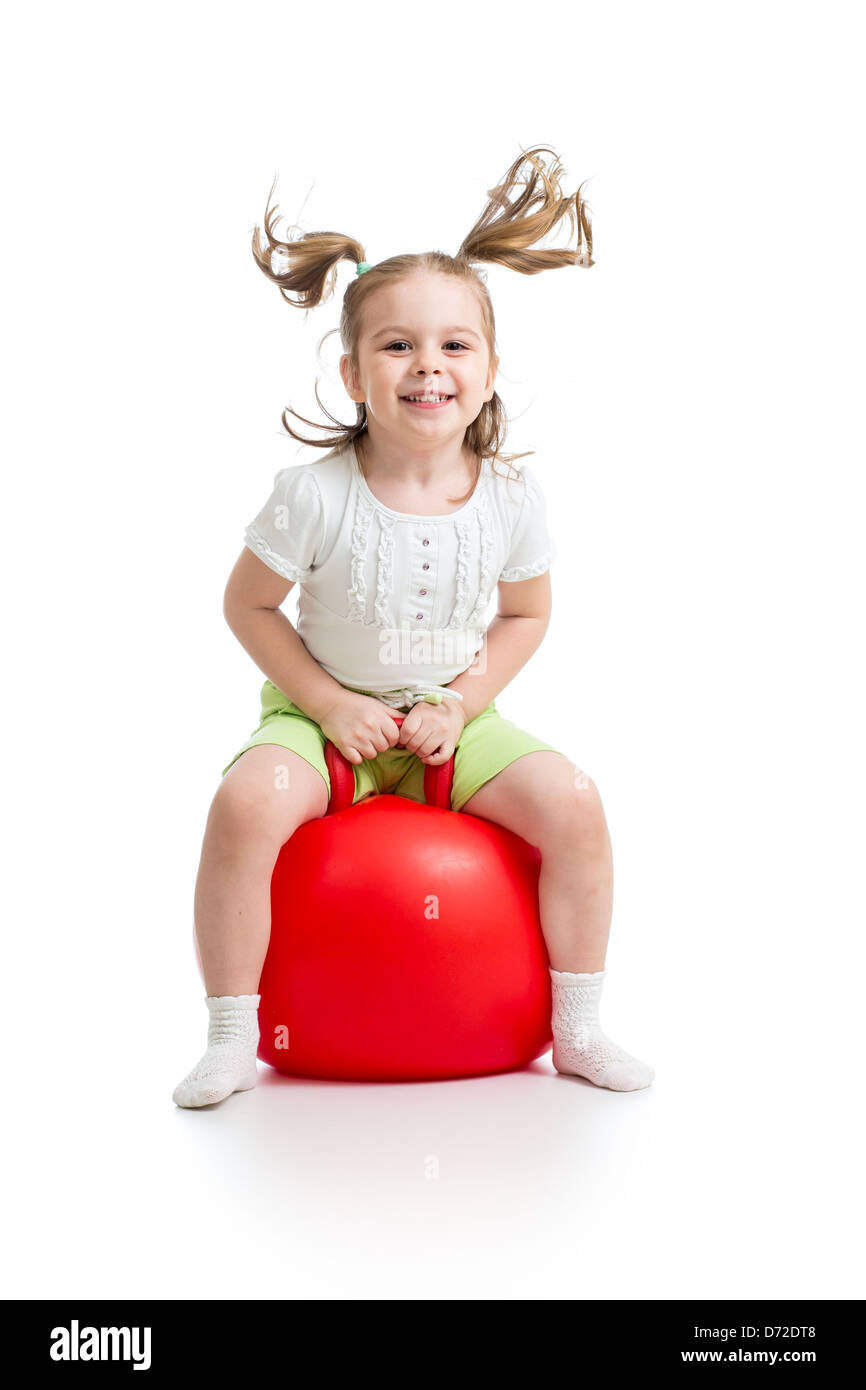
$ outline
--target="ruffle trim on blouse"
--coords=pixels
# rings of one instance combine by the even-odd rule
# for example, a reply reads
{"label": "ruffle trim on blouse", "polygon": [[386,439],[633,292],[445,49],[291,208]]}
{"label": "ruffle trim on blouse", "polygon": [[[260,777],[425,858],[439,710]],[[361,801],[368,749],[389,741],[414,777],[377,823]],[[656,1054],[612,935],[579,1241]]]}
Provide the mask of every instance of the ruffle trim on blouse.
{"label": "ruffle trim on blouse", "polygon": [[486,474],[482,471],[478,481],[475,497],[477,504],[475,511],[480,536],[481,562],[478,597],[471,615],[467,616],[467,611],[470,600],[470,560],[472,552],[471,531],[473,520],[454,520],[458,541],[458,550],[456,564],[456,593],[453,611],[445,630],[463,629],[476,625],[485,612],[490,596],[490,573],[493,542],[493,534]]}
{"label": "ruffle trim on blouse", "polygon": [[375,508],[360,489],[356,493],[351,540],[350,585],[348,596],[348,619],[366,626],[393,627],[389,606],[393,584],[393,570],[394,518],[378,511],[379,537],[377,547],[376,580],[376,594],[374,602],[374,621],[367,624],[367,592],[366,561],[370,529]]}
{"label": "ruffle trim on blouse", "polygon": [[[514,582],[535,577],[546,571],[557,558],[557,547],[554,539],[548,534],[546,538],[547,550],[540,556],[528,564],[507,567],[500,573],[499,581]],[[524,496],[520,515],[523,516],[523,510],[532,502],[544,506],[540,487],[532,467],[526,464],[521,472],[525,487]]]}
{"label": "ruffle trim on blouse", "polygon": [[294,582],[300,582],[305,580],[309,577],[310,571],[293,564],[282,555],[272,549],[258,530],[251,526],[247,526],[244,535],[245,544],[269,567],[285,578]]}
{"label": "ruffle trim on blouse", "polygon": [[366,624],[366,613],[367,591],[365,567],[368,537],[373,511],[372,505],[359,488],[356,492],[355,507],[351,540],[350,582],[348,612],[348,620]]}
{"label": "ruffle trim on blouse", "polygon": [[[394,625],[389,607],[393,586],[393,554],[395,517],[375,507],[359,487],[355,495],[355,509],[351,537],[350,583],[348,595],[348,619],[361,624],[386,628]],[[490,597],[492,556],[494,541],[486,477],[482,470],[474,497],[480,530],[481,560],[480,588],[475,608],[468,619],[466,613],[470,600],[470,566],[472,551],[471,530],[473,519],[455,519],[458,544],[456,567],[456,598],[447,629],[460,629],[477,624],[486,609]],[[367,593],[366,564],[370,528],[375,510],[380,533],[377,548],[377,581],[373,624],[367,624]]]}
{"label": "ruffle trim on blouse", "polygon": [[454,525],[457,533],[458,547],[456,562],[456,595],[451,617],[447,625],[447,630],[462,629],[465,625],[465,616],[469,598],[468,584],[469,580],[469,567],[470,543],[469,521],[455,521]]}
{"label": "ruffle trim on blouse", "polygon": [[502,572],[500,576],[500,581],[511,582],[536,577],[547,570],[555,558],[555,553],[551,552],[540,559],[528,565],[513,567]]}
{"label": "ruffle trim on blouse", "polygon": [[492,585],[491,564],[494,536],[488,505],[487,493],[485,488],[478,514],[480,530],[481,554],[481,570],[479,591],[475,607],[468,621],[468,626],[476,626],[481,622],[490,599]]}
{"label": "ruffle trim on blouse", "polygon": [[379,517],[380,534],[377,552],[377,591],[374,610],[376,626],[384,628],[393,627],[388,607],[392,588],[392,569],[394,534],[393,530],[395,518],[380,512]]}

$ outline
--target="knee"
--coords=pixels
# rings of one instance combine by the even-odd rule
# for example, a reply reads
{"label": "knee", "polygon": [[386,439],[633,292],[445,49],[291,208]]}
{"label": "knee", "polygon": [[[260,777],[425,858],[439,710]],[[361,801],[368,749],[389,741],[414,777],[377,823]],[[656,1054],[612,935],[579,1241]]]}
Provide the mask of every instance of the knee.
{"label": "knee", "polygon": [[248,784],[223,780],[217,790],[212,801],[208,817],[208,828],[212,837],[221,841],[230,842],[244,838],[261,819],[263,796]]}
{"label": "knee", "polygon": [[608,829],[602,800],[597,786],[584,770],[569,762],[543,800],[545,806],[538,808],[543,820],[544,836],[548,842],[566,839],[573,844],[577,842],[585,846],[596,845],[603,847],[608,841]]}
{"label": "knee", "polygon": [[283,827],[286,818],[285,811],[279,817],[273,804],[275,795],[268,789],[243,780],[232,782],[224,780],[220,785],[213,799],[208,818],[208,835],[212,843],[220,852],[229,853],[239,848],[256,844],[266,848],[279,832],[285,838]]}

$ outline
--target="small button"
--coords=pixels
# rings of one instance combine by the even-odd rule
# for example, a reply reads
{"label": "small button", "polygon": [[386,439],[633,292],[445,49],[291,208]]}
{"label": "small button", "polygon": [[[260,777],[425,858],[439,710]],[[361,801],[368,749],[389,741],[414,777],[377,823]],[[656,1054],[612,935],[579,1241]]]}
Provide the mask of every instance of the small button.
{"label": "small button", "polygon": [[423,614],[422,613],[418,613],[417,612],[416,617],[419,621],[424,619],[423,618]]}
{"label": "small button", "polygon": [[422,540],[422,545],[426,546],[429,545],[429,539],[426,538]]}
{"label": "small button", "polygon": [[430,567],[428,562],[424,562],[422,566],[423,570],[428,570]]}
{"label": "small button", "polygon": [[422,596],[427,594],[427,592],[426,588],[421,588],[420,593]]}

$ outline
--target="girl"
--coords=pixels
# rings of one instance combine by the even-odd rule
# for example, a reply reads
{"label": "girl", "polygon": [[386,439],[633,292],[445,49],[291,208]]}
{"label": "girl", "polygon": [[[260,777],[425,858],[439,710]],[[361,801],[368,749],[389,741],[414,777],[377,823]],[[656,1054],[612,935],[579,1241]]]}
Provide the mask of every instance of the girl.
{"label": "girl", "polygon": [[[300,825],[326,812],[331,787],[323,750],[328,739],[355,765],[355,799],[390,790],[422,802],[424,766],[455,758],[452,809],[498,822],[540,849],[539,905],[552,982],[555,1069],[616,1091],[650,1086],[655,1071],[613,1042],[599,1027],[599,1004],[612,909],[612,857],[605,816],[596,786],[564,754],[500,716],[494,701],[543,641],[551,609],[550,563],[556,555],[547,530],[543,492],[534,471],[503,452],[506,416],[494,386],[498,368],[493,309],[479,261],[497,262],[525,274],[571,265],[593,266],[591,227],[583,199],[561,194],[559,159],[542,145],[515,161],[453,258],[440,251],[395,256],[370,266],[358,241],[334,232],[309,232],[287,243],[275,239],[269,197],[264,222],[268,248],[253,234],[253,257],[288,302],[307,309],[329,298],[342,259],[356,262],[356,275],[345,291],[340,324],[342,381],[357,409],[355,422],[320,440],[306,440],[284,423],[292,437],[330,451],[324,459],[279,471],[272,495],[245,531],[245,546],[228,581],[223,609],[230,627],[265,675],[260,724],[224,770],[208,816],[195,892],[195,927],[209,1007],[208,1050],[172,1095],[179,1107],[205,1106],[257,1084],[258,984],[270,937],[270,878],[279,849]],[[530,248],[566,216],[578,236],[578,250]],[[279,609],[295,583],[301,584],[297,631]],[[498,612],[486,629],[483,621],[496,584]],[[289,263],[278,269],[271,262],[277,251]]]}

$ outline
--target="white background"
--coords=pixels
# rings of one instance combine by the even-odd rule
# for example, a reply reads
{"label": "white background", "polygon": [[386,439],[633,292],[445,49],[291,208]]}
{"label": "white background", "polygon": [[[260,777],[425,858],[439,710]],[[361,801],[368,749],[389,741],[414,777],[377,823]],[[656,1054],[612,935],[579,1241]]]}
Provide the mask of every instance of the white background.
{"label": "white background", "polygon": [[[3,220],[6,804],[4,1291],[9,1298],[863,1298],[863,847],[862,466],[863,297],[862,84],[853,4],[598,5],[553,1],[539,9],[471,3],[414,12],[407,5],[45,4],[6,21]],[[527,277],[489,266],[512,449],[532,449],[561,555],[553,569],[554,615],[544,645],[497,701],[503,714],[567,752],[599,785],[612,835],[617,886],[601,1020],[610,1034],[657,1069],[650,1089],[624,1095],[556,1077],[548,1057],[521,1074],[417,1087],[291,1082],[260,1064],[259,1087],[203,1112],[177,1109],[170,1092],[203,1051],[208,1023],[192,947],[192,895],[205,818],[223,766],[257,724],[262,675],[224,623],[221,597],[244,534],[282,466],[322,456],[284,434],[282,409],[319,419],[313,381],[334,414],[355,418],[336,371],[338,303],[355,267],[342,266],[335,297],[305,320],[256,269],[249,246],[274,177],[283,222],[353,234],[373,263],[399,251],[455,250],[519,150],[542,142],[562,154],[568,193],[587,178],[597,265]]]}

